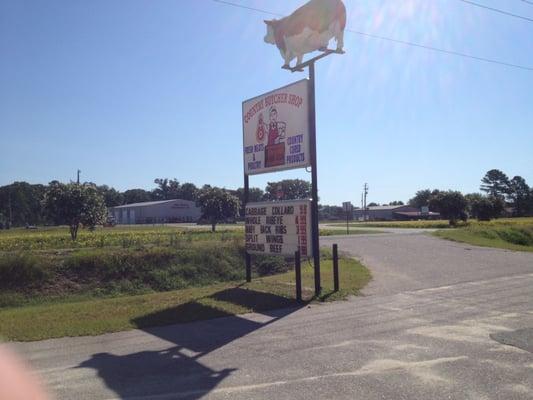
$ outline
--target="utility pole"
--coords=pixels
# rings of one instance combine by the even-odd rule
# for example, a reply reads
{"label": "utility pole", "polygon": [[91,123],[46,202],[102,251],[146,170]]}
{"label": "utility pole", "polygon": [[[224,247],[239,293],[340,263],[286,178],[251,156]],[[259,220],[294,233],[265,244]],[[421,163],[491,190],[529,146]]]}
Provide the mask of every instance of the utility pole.
{"label": "utility pole", "polygon": [[365,214],[364,207],[364,194],[362,191],[361,196],[361,216],[363,219],[364,222],[364,212]]}
{"label": "utility pole", "polygon": [[366,221],[366,217],[367,211],[366,213],[367,207],[367,197],[369,189],[368,184],[369,183],[365,183],[364,186],[364,221]]}
{"label": "utility pole", "polygon": [[80,176],[81,170],[78,169],[77,172],[77,183],[79,186],[80,182]]}

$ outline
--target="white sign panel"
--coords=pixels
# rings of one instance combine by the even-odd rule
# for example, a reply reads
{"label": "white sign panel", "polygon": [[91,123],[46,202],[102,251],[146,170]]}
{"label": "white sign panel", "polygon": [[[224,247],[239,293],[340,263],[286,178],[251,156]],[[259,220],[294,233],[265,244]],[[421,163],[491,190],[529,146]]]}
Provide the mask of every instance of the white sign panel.
{"label": "white sign panel", "polygon": [[252,254],[281,255],[293,255],[299,249],[302,257],[310,257],[312,253],[311,246],[311,202],[307,200],[293,200],[293,201],[250,203],[246,205],[245,220],[245,229],[246,251]]}
{"label": "white sign panel", "polygon": [[260,174],[275,171],[306,167],[311,165],[310,160],[309,113],[308,80],[306,79],[249,100],[243,102],[243,123],[244,171],[246,175]]}

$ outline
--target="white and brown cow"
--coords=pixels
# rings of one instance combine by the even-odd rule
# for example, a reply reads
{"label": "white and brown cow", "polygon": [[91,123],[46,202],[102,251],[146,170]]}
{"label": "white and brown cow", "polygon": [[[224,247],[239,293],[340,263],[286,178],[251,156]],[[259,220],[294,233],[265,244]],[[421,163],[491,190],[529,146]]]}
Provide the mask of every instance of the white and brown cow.
{"label": "white and brown cow", "polygon": [[266,20],[267,34],[264,39],[266,43],[275,44],[278,48],[285,62],[284,67],[289,67],[290,62],[297,57],[297,65],[302,63],[303,55],[314,51],[326,49],[331,39],[335,38],[337,42],[337,51],[342,51],[344,44],[344,31],[346,24],[346,8],[341,0],[312,0],[298,9],[291,15],[280,20]]}

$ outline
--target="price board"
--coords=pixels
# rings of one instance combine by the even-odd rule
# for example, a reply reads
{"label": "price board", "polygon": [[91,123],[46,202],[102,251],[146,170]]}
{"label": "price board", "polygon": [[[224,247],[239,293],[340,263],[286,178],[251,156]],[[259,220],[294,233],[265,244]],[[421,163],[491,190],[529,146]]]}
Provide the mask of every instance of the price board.
{"label": "price board", "polygon": [[311,221],[311,200],[292,200],[273,202],[251,203],[246,204],[245,217],[245,235],[246,251],[251,254],[280,255],[293,255],[299,249],[301,257],[308,257],[312,256]]}

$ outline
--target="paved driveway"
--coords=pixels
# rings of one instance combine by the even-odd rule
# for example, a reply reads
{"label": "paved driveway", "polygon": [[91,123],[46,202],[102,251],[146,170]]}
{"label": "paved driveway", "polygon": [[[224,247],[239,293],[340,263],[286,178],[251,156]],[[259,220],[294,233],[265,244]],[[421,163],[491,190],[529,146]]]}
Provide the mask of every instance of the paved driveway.
{"label": "paved driveway", "polygon": [[496,249],[479,247],[443,240],[424,233],[404,229],[401,235],[394,231],[384,234],[362,235],[321,238],[321,245],[328,246],[337,243],[340,251],[356,257],[371,268],[374,279],[363,293],[377,295],[399,293],[403,291],[435,287],[533,272],[533,253],[507,251]]}
{"label": "paved driveway", "polygon": [[342,250],[361,256],[372,269],[375,279],[364,296],[350,301],[207,321],[154,329],[113,334],[90,338],[74,338],[14,345],[32,364],[58,399],[118,399],[141,400],[206,399],[477,399],[533,399],[533,255],[475,248],[443,241],[419,234],[322,239],[323,244],[336,241]]}

